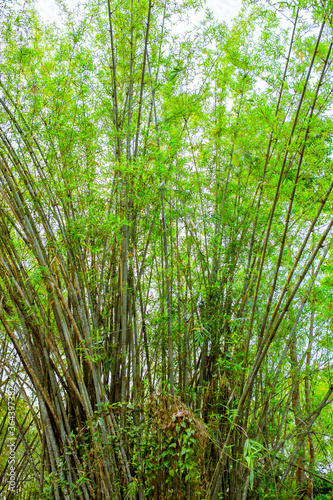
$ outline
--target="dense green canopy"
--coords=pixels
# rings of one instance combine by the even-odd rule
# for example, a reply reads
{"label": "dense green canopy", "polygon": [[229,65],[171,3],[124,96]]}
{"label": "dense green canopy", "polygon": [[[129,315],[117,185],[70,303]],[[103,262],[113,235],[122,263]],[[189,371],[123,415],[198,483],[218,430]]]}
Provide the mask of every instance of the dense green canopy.
{"label": "dense green canopy", "polygon": [[[332,110],[333,6],[330,0],[247,1],[232,24],[218,23],[199,1],[92,0],[71,11],[60,1],[62,24],[43,24],[32,4],[13,1],[4,5],[0,15],[0,418],[0,493],[10,499],[188,500],[329,499],[333,487],[332,400],[332,230],[333,223]],[[15,441],[15,461],[9,446]]]}

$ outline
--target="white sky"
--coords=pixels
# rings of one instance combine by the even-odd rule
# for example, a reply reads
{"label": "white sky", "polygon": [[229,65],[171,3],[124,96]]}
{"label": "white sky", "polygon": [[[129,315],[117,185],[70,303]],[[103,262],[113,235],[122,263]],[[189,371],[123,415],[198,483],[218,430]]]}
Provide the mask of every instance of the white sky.
{"label": "white sky", "polygon": [[[212,10],[219,22],[225,21],[227,22],[236,16],[241,6],[241,0],[206,0],[206,5]],[[44,21],[56,21],[57,17],[58,8],[53,0],[37,0],[37,7]],[[70,8],[74,6],[77,2],[76,0],[67,0],[67,4]]]}
{"label": "white sky", "polygon": [[224,21],[228,22],[237,15],[241,7],[242,0],[206,0],[206,4],[213,12],[215,16],[220,22]]}

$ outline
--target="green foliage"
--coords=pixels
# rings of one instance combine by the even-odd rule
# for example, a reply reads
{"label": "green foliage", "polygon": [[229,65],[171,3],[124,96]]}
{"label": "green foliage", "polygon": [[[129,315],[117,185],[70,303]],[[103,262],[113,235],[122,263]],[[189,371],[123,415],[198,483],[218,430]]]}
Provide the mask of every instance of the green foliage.
{"label": "green foliage", "polygon": [[[330,429],[332,386],[331,260],[332,182],[332,5],[318,2],[245,2],[239,16],[229,25],[218,23],[208,11],[195,21],[202,2],[94,1],[70,11],[61,0],[62,26],[42,24],[31,5],[12,4],[1,14],[0,105],[0,289],[1,383],[12,370],[25,397],[18,403],[18,420],[26,432],[28,446],[21,437],[17,455],[21,461],[20,500],[43,490],[43,498],[138,498],[238,500],[248,487],[248,498],[296,498],[313,471],[326,477],[333,457]],[[314,479],[315,495],[329,495],[329,488]],[[6,416],[1,405],[1,444],[5,444]],[[8,458],[5,452],[0,458],[0,475],[4,472]],[[17,358],[18,370],[10,362]]]}

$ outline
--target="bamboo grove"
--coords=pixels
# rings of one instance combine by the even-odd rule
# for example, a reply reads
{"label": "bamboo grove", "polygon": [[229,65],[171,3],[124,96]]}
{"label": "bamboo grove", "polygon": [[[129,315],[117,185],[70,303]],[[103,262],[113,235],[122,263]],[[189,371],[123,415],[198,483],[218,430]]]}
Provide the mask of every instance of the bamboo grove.
{"label": "bamboo grove", "polygon": [[[180,499],[197,500],[296,499],[328,498],[333,485],[331,416],[332,294],[332,58],[333,7],[330,1],[247,2],[232,24],[219,23],[196,1],[93,0],[71,11],[60,1],[62,25],[43,25],[31,4],[6,3],[1,10],[0,149],[0,343],[1,347],[0,382],[0,492],[6,499],[94,499],[107,500]],[[15,492],[9,490],[9,386],[15,393]]]}

